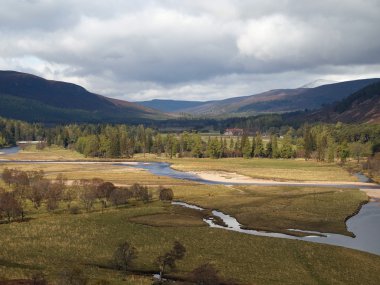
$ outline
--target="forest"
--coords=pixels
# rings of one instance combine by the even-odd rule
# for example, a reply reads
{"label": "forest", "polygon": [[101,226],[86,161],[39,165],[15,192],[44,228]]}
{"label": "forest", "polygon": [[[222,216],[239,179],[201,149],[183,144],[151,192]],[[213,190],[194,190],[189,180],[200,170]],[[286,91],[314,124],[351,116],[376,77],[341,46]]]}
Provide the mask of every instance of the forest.
{"label": "forest", "polygon": [[16,120],[0,119],[0,147],[13,146],[19,141],[41,141],[38,147],[49,146],[53,144],[78,151],[88,157],[111,158],[130,158],[137,153],[152,153],[169,157],[209,157],[213,158],[236,157],[253,158],[257,157],[278,158],[296,158],[315,159],[319,161],[338,161],[343,162],[349,157],[355,158],[368,157],[379,151],[380,145],[380,126],[368,124],[321,124],[305,124],[296,129],[289,126],[283,126],[279,128],[270,128],[261,132],[246,128],[241,136],[231,136],[210,134],[193,131],[174,132],[168,133],[140,125],[136,126],[101,124],[78,124],[47,126],[40,124],[32,124]]}

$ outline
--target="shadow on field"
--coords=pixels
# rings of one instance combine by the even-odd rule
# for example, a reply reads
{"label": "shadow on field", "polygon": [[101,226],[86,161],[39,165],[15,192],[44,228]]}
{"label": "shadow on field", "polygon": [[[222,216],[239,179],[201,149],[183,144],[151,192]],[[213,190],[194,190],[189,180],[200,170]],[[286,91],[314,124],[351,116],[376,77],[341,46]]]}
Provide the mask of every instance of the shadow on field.
{"label": "shadow on field", "polygon": [[[18,263],[5,260],[0,259],[0,266],[16,268],[22,269],[39,270],[41,269],[41,267],[33,265],[29,265],[23,264]],[[1,282],[5,282],[4,281],[0,281],[0,283],[0,285],[2,284]]]}

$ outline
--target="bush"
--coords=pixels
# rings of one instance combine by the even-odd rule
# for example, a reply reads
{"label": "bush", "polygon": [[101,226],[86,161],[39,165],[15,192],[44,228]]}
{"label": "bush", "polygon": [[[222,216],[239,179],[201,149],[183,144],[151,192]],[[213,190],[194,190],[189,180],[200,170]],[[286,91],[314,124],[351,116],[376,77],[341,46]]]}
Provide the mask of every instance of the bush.
{"label": "bush", "polygon": [[191,272],[191,277],[192,281],[196,284],[203,285],[214,285],[221,284],[221,280],[218,276],[218,272],[212,264],[207,263],[201,265],[195,269]]}
{"label": "bush", "polygon": [[174,194],[172,190],[173,189],[160,187],[159,190],[159,199],[162,201],[172,201],[174,197]]}

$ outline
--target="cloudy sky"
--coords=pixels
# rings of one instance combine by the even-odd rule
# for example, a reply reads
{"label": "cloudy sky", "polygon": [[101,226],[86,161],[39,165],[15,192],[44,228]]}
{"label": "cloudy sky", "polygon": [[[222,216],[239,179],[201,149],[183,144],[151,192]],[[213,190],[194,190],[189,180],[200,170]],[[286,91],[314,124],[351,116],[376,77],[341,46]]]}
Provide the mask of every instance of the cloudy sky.
{"label": "cloudy sky", "polygon": [[109,0],[105,1],[85,0],[1,0],[0,17],[0,69],[28,72],[50,79],[69,81],[79,84],[92,91],[108,96],[132,101],[165,98],[189,100],[207,100],[252,94],[275,88],[294,88],[319,78],[337,81],[380,76],[380,40],[379,36],[380,18],[380,0],[304,0],[217,0],[213,1],[197,0]]}

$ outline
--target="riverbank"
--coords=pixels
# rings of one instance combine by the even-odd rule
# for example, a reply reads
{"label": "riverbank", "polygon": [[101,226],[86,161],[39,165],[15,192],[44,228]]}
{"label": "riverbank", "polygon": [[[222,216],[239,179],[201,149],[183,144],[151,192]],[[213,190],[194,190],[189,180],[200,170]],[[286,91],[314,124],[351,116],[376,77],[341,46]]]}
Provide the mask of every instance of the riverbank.
{"label": "riverbank", "polygon": [[261,179],[253,178],[233,172],[213,171],[192,171],[188,172],[198,175],[202,179],[211,181],[215,182],[226,183],[226,184],[231,183],[248,184],[259,183],[264,185],[269,184],[274,185],[272,184],[285,185],[292,184],[301,186],[313,184],[318,185],[351,185],[360,187],[361,186],[377,186],[377,184],[373,183],[358,182],[352,181],[323,181],[317,180],[301,181],[303,182],[288,180],[284,181],[280,181],[271,179]]}

